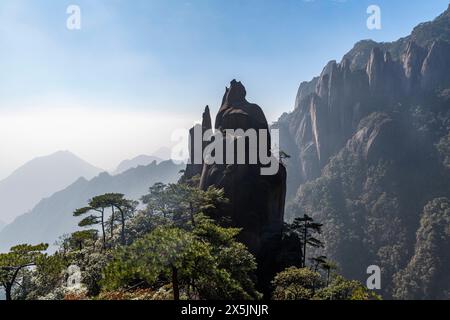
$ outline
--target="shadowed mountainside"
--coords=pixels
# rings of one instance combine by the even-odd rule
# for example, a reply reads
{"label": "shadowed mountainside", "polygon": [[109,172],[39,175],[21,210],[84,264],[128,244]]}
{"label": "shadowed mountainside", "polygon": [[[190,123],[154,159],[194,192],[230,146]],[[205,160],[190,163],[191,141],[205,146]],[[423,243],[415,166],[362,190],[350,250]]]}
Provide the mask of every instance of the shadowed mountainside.
{"label": "shadowed mountainside", "polygon": [[[381,266],[383,278],[382,294],[386,297],[426,299],[450,297],[450,279],[444,276],[450,250],[448,246],[449,233],[438,229],[449,230],[448,221],[449,210],[445,209],[450,194],[450,64],[450,8],[433,21],[419,25],[409,36],[392,43],[360,42],[338,63],[334,60],[327,64],[320,76],[300,85],[294,111],[283,115],[274,126],[280,129],[281,149],[292,156],[288,163],[288,219],[308,214],[325,224],[323,235],[326,245],[326,255],[338,262],[345,276],[365,281],[367,267],[374,264]],[[418,268],[417,259],[423,259],[423,248],[437,246],[434,233],[443,237],[427,268]],[[435,214],[443,217],[435,220]]]}

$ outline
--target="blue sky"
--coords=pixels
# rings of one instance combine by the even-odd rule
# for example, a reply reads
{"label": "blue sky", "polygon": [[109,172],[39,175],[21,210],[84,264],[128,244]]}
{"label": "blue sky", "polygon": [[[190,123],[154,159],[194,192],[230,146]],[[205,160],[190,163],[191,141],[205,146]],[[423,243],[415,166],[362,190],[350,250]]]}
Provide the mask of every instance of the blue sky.
{"label": "blue sky", "polygon": [[[208,103],[216,112],[225,87],[233,77],[242,80],[247,88],[249,100],[262,106],[271,121],[275,120],[281,113],[292,109],[299,83],[318,74],[329,60],[339,60],[358,40],[370,38],[379,41],[392,41],[409,34],[415,25],[432,19],[447,8],[448,0],[227,0],[0,0],[0,115],[29,111],[39,112],[47,108],[67,108],[126,113],[143,112],[169,118],[176,117],[191,121],[200,117],[203,107]],[[71,4],[79,5],[82,13],[82,30],[69,32],[66,27],[66,8]],[[367,7],[372,4],[380,5],[382,12],[382,29],[374,31],[366,29]],[[39,153],[50,151],[49,147],[33,151]],[[85,155],[89,156],[87,151],[79,151]]]}
{"label": "blue sky", "polygon": [[[272,118],[292,107],[298,83],[319,73],[328,60],[341,58],[357,40],[370,38],[380,41],[389,41],[407,35],[417,23],[431,19],[444,10],[449,2],[445,0],[369,0],[349,0],[345,1],[321,0],[310,1],[294,0],[131,0],[26,0],[1,0],[1,32],[11,33],[11,37],[0,38],[1,99],[18,105],[34,96],[69,97],[91,103],[122,108],[140,108],[198,114],[202,106],[208,104],[217,107],[226,84],[233,78],[242,79],[248,88],[250,99],[262,105]],[[82,11],[82,31],[68,31],[65,27],[66,9],[69,4],[78,4]],[[381,31],[371,31],[366,28],[366,9],[371,3],[381,6],[383,27]],[[3,102],[1,108],[9,107]]]}

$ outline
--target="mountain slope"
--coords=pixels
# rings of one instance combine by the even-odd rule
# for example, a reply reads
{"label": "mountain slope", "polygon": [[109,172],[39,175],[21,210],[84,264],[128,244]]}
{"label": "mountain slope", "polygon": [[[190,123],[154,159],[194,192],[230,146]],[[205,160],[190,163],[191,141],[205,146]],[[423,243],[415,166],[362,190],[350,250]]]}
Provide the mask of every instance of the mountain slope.
{"label": "mountain slope", "polygon": [[[445,290],[438,277],[427,276],[416,261],[425,255],[414,251],[421,245],[417,238],[425,239],[433,235],[431,228],[420,228],[425,216],[448,215],[450,211],[435,213],[437,206],[428,206],[438,200],[443,204],[450,195],[450,48],[450,5],[448,10],[433,21],[419,25],[409,36],[392,43],[378,43],[368,40],[360,42],[338,63],[334,61],[329,62],[320,76],[300,85],[295,111],[283,115],[275,126],[280,129],[281,146],[291,157],[287,165],[290,204],[287,214],[291,219],[306,213],[325,224],[322,236],[326,243],[325,254],[337,261],[346,276],[363,281],[367,279],[366,268],[371,265],[378,265],[382,268],[383,282],[382,294],[387,298],[413,297],[423,299],[443,298],[450,292],[450,283]],[[444,217],[433,222],[435,229],[449,230],[450,226],[441,224],[449,220]],[[443,275],[447,266],[437,262],[432,274]],[[419,296],[410,283],[423,283],[427,288]],[[450,251],[447,240],[439,241],[441,251]],[[441,232],[443,238],[449,237],[449,233]]]}
{"label": "mountain slope", "polygon": [[39,202],[32,211],[16,218],[14,222],[6,226],[0,233],[0,251],[8,250],[12,246],[21,243],[37,243],[44,242],[52,244],[61,236],[74,231],[77,227],[77,220],[71,215],[75,209],[86,205],[87,201],[94,196],[110,192],[124,193],[128,197],[132,199],[138,199],[147,192],[148,188],[157,182],[175,182],[179,176],[179,172],[182,168],[169,160],[158,165],[154,163],[147,166],[141,166],[116,176],[112,176],[107,173],[103,173],[89,181],[82,177],[65,189],[54,194],[50,197]]}
{"label": "mountain slope", "polygon": [[42,198],[50,196],[53,193],[66,187],[80,177],[90,179],[101,172],[102,170],[93,166],[67,151],[61,151],[50,155],[33,159],[16,170],[8,177],[0,182],[0,203],[2,203],[2,211],[0,214],[0,218],[6,222],[11,221],[19,215],[32,209]]}
{"label": "mountain slope", "polygon": [[327,64],[320,76],[301,84],[297,96],[295,109],[291,114],[282,116],[277,125],[283,134],[285,149],[295,146],[292,163],[296,168],[301,168],[290,177],[290,196],[303,183],[319,176],[320,172],[332,156],[340,150],[356,131],[360,121],[374,111],[392,110],[396,103],[408,104],[421,103],[431,95],[438,99],[441,94],[449,94],[444,90],[450,87],[450,34],[450,9],[431,22],[419,25],[410,36],[391,43],[378,43],[368,40],[359,42],[350,52],[346,54],[341,62],[332,61]]}

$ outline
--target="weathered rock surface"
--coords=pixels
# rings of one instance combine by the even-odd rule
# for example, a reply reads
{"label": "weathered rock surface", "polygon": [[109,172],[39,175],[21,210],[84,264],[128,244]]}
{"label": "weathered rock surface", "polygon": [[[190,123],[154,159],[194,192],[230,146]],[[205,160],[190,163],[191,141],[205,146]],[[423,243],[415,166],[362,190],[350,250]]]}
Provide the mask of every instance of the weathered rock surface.
{"label": "weathered rock surface", "polygon": [[202,154],[200,156],[198,160],[194,159],[195,149],[195,130],[201,133],[200,139],[203,139],[203,136],[207,130],[212,130],[212,125],[209,106],[206,106],[205,110],[202,116],[202,125],[198,124],[189,130],[189,148],[190,158],[186,168],[184,176],[187,180],[197,176],[201,175],[203,168],[203,151],[207,143],[202,141],[201,145],[201,150]]}
{"label": "weathered rock surface", "polygon": [[280,128],[281,148],[292,156],[288,169],[290,177],[288,181],[289,196],[293,196],[299,186],[318,177],[323,168],[334,154],[341,149],[356,132],[361,120],[373,112],[391,112],[397,105],[415,101],[421,101],[436,91],[450,88],[450,10],[448,10],[432,22],[419,25],[410,36],[391,43],[377,43],[373,41],[361,41],[338,63],[334,61],[329,62],[318,78],[314,78],[311,82],[303,82],[300,86],[294,111],[281,117],[275,127]]}
{"label": "weathered rock surface", "polygon": [[[290,220],[305,213],[324,224],[322,237],[326,245],[322,252],[318,252],[337,262],[343,275],[364,282],[367,278],[366,267],[375,264],[381,267],[383,288],[380,292],[385,298],[410,297],[425,299],[448,297],[448,280],[440,278],[443,268],[440,252],[423,254],[417,248],[431,247],[449,251],[447,234],[439,244],[429,241],[416,241],[416,235],[421,232],[423,239],[432,239],[433,232],[428,221],[426,230],[420,230],[422,212],[429,213],[428,220],[433,220],[450,197],[450,171],[448,167],[450,155],[450,8],[432,22],[420,24],[409,36],[392,43],[378,43],[366,40],[358,43],[339,63],[332,61],[324,68],[320,77],[301,84],[294,111],[281,117],[275,127],[280,129],[281,149],[292,157],[287,161],[288,204],[285,217]],[[437,219],[436,230],[443,230],[448,227],[447,220]]]}
{"label": "weathered rock surface", "polygon": [[[258,281],[261,290],[267,291],[270,281],[278,270],[280,266],[277,255],[282,247],[282,237],[286,190],[286,171],[284,166],[277,162],[279,169],[277,174],[269,176],[262,175],[260,170],[263,166],[258,160],[258,164],[214,164],[210,165],[204,164],[199,187],[205,190],[210,187],[223,188],[226,196],[229,200],[229,204],[218,212],[219,217],[227,217],[231,219],[231,225],[242,229],[239,240],[244,243],[257,258],[258,266]],[[227,88],[219,111],[216,118],[215,125],[216,130],[223,132],[227,129],[241,129],[245,130],[252,129],[268,129],[268,124],[263,111],[258,105],[250,103],[246,100],[246,92],[244,86],[239,82],[233,80],[229,88]]]}

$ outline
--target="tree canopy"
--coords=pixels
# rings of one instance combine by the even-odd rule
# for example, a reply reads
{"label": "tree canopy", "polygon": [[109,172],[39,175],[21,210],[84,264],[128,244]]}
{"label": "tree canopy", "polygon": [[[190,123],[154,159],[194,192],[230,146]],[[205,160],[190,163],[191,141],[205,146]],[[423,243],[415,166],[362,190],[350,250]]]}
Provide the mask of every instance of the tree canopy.
{"label": "tree canopy", "polygon": [[48,244],[31,245],[27,244],[23,244],[11,248],[9,252],[7,253],[0,254],[0,283],[5,289],[6,297],[7,301],[12,299],[11,295],[13,287],[16,283],[17,278],[20,272],[26,268],[36,265],[36,264],[40,258],[44,257],[43,251],[44,251],[48,248]]}

